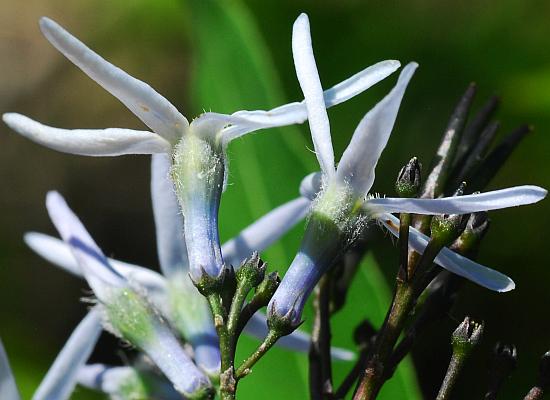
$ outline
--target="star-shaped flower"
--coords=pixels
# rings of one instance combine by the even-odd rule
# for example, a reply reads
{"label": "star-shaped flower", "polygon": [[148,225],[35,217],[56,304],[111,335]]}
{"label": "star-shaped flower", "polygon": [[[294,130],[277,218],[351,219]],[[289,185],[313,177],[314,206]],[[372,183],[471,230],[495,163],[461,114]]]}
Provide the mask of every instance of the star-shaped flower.
{"label": "star-shaped flower", "polygon": [[[304,304],[315,285],[362,228],[368,219],[379,219],[395,234],[396,218],[388,213],[399,212],[422,214],[464,214],[535,203],[546,196],[547,190],[534,186],[523,186],[483,193],[449,198],[429,199],[387,198],[373,198],[368,195],[374,182],[376,165],[392,131],[405,90],[417,66],[414,62],[404,67],[395,86],[388,95],[366,114],[359,123],[337,167],[335,165],[326,105],[313,53],[308,18],[303,13],[294,24],[293,39],[293,54],[297,75],[304,95],[309,117],[309,124],[316,153],[322,173],[312,174],[302,185],[302,194],[314,200],[311,213],[301,247],[268,306],[269,318],[282,318],[294,325],[299,324]],[[445,248],[434,261],[447,269],[492,290],[507,291],[514,288],[514,282],[503,274],[480,265]],[[422,253],[428,238],[411,228],[411,247]]]}

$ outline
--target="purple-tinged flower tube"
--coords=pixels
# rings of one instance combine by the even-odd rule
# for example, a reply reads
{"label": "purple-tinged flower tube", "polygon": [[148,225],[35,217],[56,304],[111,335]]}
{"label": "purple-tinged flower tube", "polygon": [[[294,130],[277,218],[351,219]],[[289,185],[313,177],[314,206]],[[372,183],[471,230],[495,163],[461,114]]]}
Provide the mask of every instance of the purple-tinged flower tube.
{"label": "purple-tinged flower tube", "polygon": [[[304,94],[315,151],[321,167],[321,173],[310,174],[301,185],[301,193],[314,200],[306,231],[300,249],[279,286],[268,307],[269,320],[295,326],[299,324],[305,301],[322,275],[329,269],[369,219],[379,219],[384,223],[394,217],[388,212],[401,212],[423,214],[463,214],[535,203],[546,196],[547,190],[534,186],[523,186],[474,195],[435,199],[383,198],[375,199],[367,196],[374,182],[376,165],[392,131],[405,90],[417,66],[414,62],[404,67],[395,86],[390,93],[365,115],[358,125],[336,169],[325,101],[312,50],[308,17],[303,13],[294,24],[293,35],[293,53],[297,76]],[[515,288],[513,281],[499,272],[480,266],[454,253],[448,249],[443,249],[435,261],[443,267],[492,290],[505,291]],[[418,243],[416,250],[424,248],[426,244],[419,241],[421,237],[413,233],[411,237]]]}

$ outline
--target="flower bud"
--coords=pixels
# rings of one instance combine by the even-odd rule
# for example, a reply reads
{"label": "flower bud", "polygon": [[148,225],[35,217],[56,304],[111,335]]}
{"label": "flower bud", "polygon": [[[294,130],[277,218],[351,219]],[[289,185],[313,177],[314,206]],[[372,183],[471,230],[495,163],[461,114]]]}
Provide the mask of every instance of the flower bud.
{"label": "flower bud", "polygon": [[402,167],[398,175],[395,185],[395,190],[399,197],[410,198],[417,197],[419,191],[421,186],[421,166],[416,157],[413,157],[406,165]]}
{"label": "flower bud", "polygon": [[468,316],[463,321],[452,334],[452,341],[453,353],[463,356],[467,356],[474,347],[480,342],[483,332],[483,324],[472,321]]}
{"label": "flower bud", "polygon": [[446,246],[453,242],[462,232],[464,230],[467,219],[465,215],[451,214],[445,214],[443,215],[437,215],[432,218],[431,225],[431,236],[432,240],[436,241],[442,246]]}
{"label": "flower bud", "polygon": [[236,273],[236,278],[239,284],[244,285],[250,288],[256,287],[264,280],[267,263],[266,265],[260,258],[257,252],[254,252],[251,257],[243,262],[241,266]]}
{"label": "flower bud", "polygon": [[468,218],[465,228],[461,235],[456,240],[453,244],[452,249],[461,253],[462,254],[467,254],[476,249],[480,242],[486,233],[490,225],[490,221],[488,217],[488,213],[483,211],[483,212],[472,213]]}

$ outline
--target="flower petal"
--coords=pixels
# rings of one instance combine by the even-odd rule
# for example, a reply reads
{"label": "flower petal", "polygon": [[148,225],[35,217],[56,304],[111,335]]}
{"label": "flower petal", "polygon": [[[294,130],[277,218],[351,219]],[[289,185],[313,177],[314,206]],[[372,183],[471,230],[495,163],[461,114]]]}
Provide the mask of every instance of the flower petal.
{"label": "flower petal", "polygon": [[311,201],[301,196],[274,209],[266,214],[243,230],[239,235],[228,241],[222,247],[222,253],[224,261],[227,265],[232,265],[237,269],[243,260],[251,256],[253,251],[261,252],[277,240],[306,216]]}
{"label": "flower petal", "polygon": [[[447,248],[443,248],[435,259],[435,263],[449,271],[463,277],[488,289],[499,292],[505,292],[515,289],[515,284],[512,279],[497,271],[486,267],[456,253]],[[412,227],[410,227],[409,236],[409,246],[418,253],[422,254],[429,241],[429,238]],[[399,236],[398,228],[399,224],[399,219],[388,213],[380,215],[379,219],[386,228],[395,236]]]}
{"label": "flower petal", "polygon": [[4,400],[20,400],[20,396],[10,365],[8,358],[1,340],[0,341],[0,398]]}
{"label": "flower petal", "polygon": [[78,218],[70,209],[61,195],[57,192],[52,191],[47,193],[46,204],[50,217],[52,221],[65,243],[69,245],[89,284],[97,296],[101,299],[103,293],[106,287],[123,287],[128,283],[123,276],[111,267],[107,259],[86,230]]}
{"label": "flower petal", "polygon": [[170,156],[166,154],[158,154],[152,156],[151,171],[151,190],[153,210],[155,221],[157,248],[160,265],[163,274],[168,277],[179,271],[187,271],[188,267],[187,250],[185,244],[183,217],[176,195],[174,185],[169,175],[171,165]]}
{"label": "flower petal", "polygon": [[309,124],[316,153],[322,172],[329,177],[333,176],[335,171],[334,162],[334,155],[330,133],[330,126],[321,84],[314,57],[311,41],[309,22],[308,18],[306,14],[301,14],[294,23],[292,41],[292,49],[296,73],[302,90],[304,94],[305,102],[307,109]]}
{"label": "flower petal", "polygon": [[61,152],[89,156],[114,156],[130,154],[142,154],[165,153],[170,152],[171,147],[169,142],[160,136],[151,132],[117,128],[99,129],[76,129],[72,130],[49,127],[20,114],[12,113],[3,114],[3,121],[15,131],[33,141],[44,146]]}
{"label": "flower petal", "polygon": [[93,350],[102,331],[101,316],[99,311],[94,308],[87,315],[79,324],[74,331],[57,357],[46,375],[33,396],[33,400],[56,399],[61,400],[69,398],[77,382],[77,373],[80,367],[85,364]]}
{"label": "flower petal", "polygon": [[[81,278],[85,278],[83,272],[71,250],[70,246],[61,240],[45,234],[34,232],[29,232],[24,235],[24,241],[33,251],[54,265],[60,267],[70,273]],[[132,264],[108,258],[109,264],[119,273],[124,276],[127,280],[136,282],[147,290],[147,292],[153,296],[165,296],[166,290],[166,281],[161,275],[149,269]]]}
{"label": "flower petal", "polygon": [[315,172],[306,176],[302,181],[300,185],[299,191],[302,196],[307,198],[312,201],[317,195],[322,188],[322,177],[321,172]]}
{"label": "flower petal", "polygon": [[[286,104],[267,111],[262,110],[246,111],[246,110],[235,112],[232,116],[239,117],[239,120],[230,122],[233,124],[225,129],[223,134],[226,141],[230,141],[245,134],[256,130],[302,123],[306,121],[308,117],[305,101]],[[326,107],[328,108],[341,103],[361,93],[380,81],[384,79],[400,67],[399,61],[393,60],[385,60],[368,67],[349,78],[324,91],[323,95]]]}
{"label": "flower petal", "polygon": [[118,99],[152,130],[174,144],[189,125],[187,119],[166,99],[147,84],[131,76],[119,68],[113,65],[94,52],[51,19],[43,17],[40,21],[40,26],[44,35],[51,43],[55,47],[92,79]]}
{"label": "flower petal", "polygon": [[[297,329],[292,333],[279,339],[275,345],[289,350],[297,351],[305,353],[309,351],[311,343],[311,337],[306,333]],[[265,314],[258,312],[253,315],[253,316],[245,328],[245,332],[249,335],[257,338],[261,340],[266,336],[268,331],[267,326],[267,322]],[[331,354],[333,359],[343,361],[349,361],[355,359],[355,354],[348,350],[336,347],[331,347]]]}
{"label": "flower petal", "polygon": [[366,204],[370,208],[379,209],[384,212],[395,213],[404,212],[408,213],[433,215],[438,214],[465,214],[475,212],[492,210],[524,205],[535,203],[543,199],[547,194],[546,190],[536,186],[526,185],[476,194],[434,199],[390,198],[369,199]]}
{"label": "flower petal", "polygon": [[418,64],[410,62],[402,71],[396,85],[387,96],[383,99],[363,117],[356,129],[350,142],[343,154],[337,169],[338,180],[350,183],[358,197],[366,195],[374,182],[374,171],[379,158],[387,143],[395,122],[401,101],[407,86]]}

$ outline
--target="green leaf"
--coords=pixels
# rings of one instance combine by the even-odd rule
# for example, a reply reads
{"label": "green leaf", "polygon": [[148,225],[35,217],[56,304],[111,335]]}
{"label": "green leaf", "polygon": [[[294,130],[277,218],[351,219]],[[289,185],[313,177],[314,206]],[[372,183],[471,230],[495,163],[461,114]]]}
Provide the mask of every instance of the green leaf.
{"label": "green leaf", "polygon": [[[281,84],[273,68],[269,53],[252,16],[240,1],[189,0],[195,60],[191,83],[192,103],[196,111],[209,110],[228,113],[243,109],[268,109],[287,102],[281,92]],[[220,213],[220,229],[222,237],[227,239],[251,222],[274,207],[297,196],[299,183],[303,176],[319,168],[313,154],[307,150],[309,143],[306,127],[289,127],[258,132],[252,137],[245,137],[231,144],[229,150],[230,165],[229,184],[223,197]],[[303,354],[297,354],[276,349],[269,353],[254,369],[252,374],[239,385],[239,399],[257,398],[259,387],[263,391],[267,390],[270,398],[282,398],[292,392],[292,398],[307,398],[307,357]],[[381,323],[389,304],[390,292],[374,261],[369,258],[354,285],[346,311],[337,316],[334,325],[335,343],[353,349],[351,334],[356,323],[367,314],[376,324]],[[380,398],[395,398],[420,399],[412,364],[406,360]],[[285,270],[297,248],[303,227],[299,227],[262,255],[270,264],[272,269]],[[258,341],[242,337],[236,362],[254,350]],[[337,383],[351,367],[350,363],[334,363]],[[306,324],[311,319],[305,311]],[[287,45],[290,53],[290,40]]]}

